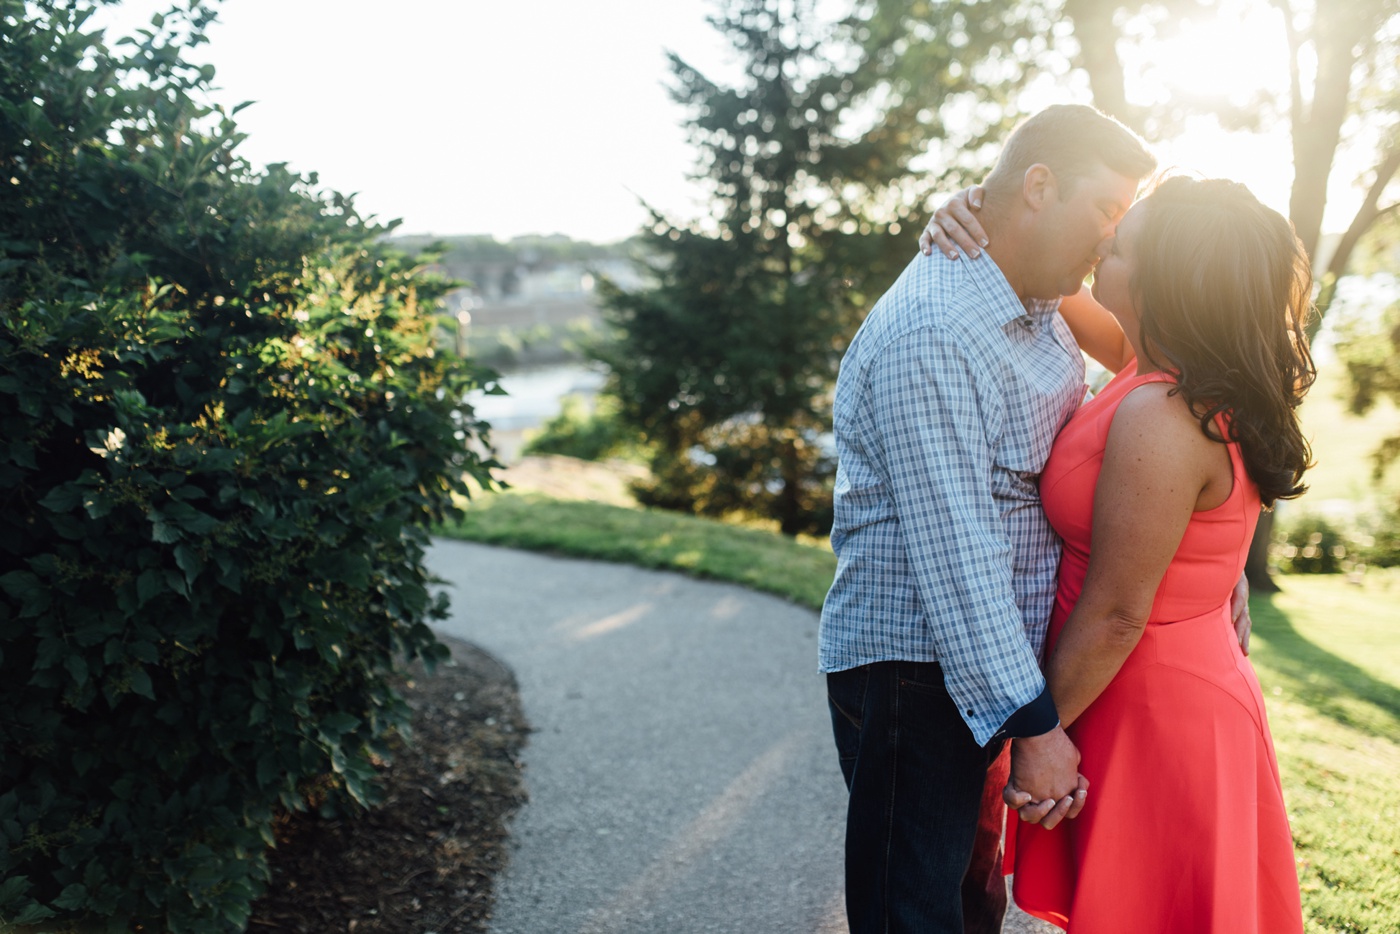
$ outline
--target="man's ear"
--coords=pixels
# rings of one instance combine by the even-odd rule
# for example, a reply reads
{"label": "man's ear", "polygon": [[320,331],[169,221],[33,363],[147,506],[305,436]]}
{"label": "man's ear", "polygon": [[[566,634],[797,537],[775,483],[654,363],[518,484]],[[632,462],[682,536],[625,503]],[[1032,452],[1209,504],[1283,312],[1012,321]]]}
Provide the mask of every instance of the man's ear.
{"label": "man's ear", "polygon": [[1054,174],[1049,167],[1041,163],[1035,163],[1027,168],[1023,178],[1023,197],[1028,207],[1034,211],[1039,211],[1057,197],[1057,184]]}

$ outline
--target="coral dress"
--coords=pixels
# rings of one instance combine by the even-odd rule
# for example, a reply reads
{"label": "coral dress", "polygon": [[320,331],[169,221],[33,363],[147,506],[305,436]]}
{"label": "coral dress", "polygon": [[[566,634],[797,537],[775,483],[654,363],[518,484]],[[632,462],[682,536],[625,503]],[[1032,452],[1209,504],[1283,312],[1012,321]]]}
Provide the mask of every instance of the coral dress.
{"label": "coral dress", "polygon": [[[1294,850],[1258,679],[1239,647],[1228,615],[1231,592],[1241,573],[1260,509],[1258,490],[1246,474],[1237,445],[1230,444],[1234,488],[1223,505],[1194,514],[1158,590],[1143,637],[1112,682],[1067,731],[1082,753],[1081,770],[1091,784],[1081,816],[1050,831],[1012,819],[1016,901],[1024,910],[1077,934],[1282,934],[1303,931]],[[1128,392],[1151,381],[1172,381],[1166,373],[1137,374],[1134,363],[1074,415],[1057,439],[1040,481],[1044,509],[1065,545],[1046,651],[1050,652],[1082,589],[1088,565],[1095,489],[1114,412]]]}

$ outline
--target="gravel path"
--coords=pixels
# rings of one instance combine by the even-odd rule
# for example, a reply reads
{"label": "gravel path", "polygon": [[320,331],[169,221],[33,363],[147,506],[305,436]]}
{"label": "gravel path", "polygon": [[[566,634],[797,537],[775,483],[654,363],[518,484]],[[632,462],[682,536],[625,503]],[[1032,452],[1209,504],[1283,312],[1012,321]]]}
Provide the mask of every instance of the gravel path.
{"label": "gravel path", "polygon": [[[817,615],[779,599],[733,586],[625,566],[552,557],[458,542],[438,541],[428,556],[433,571],[453,583],[453,613],[441,630],[478,644],[514,669],[532,734],[524,754],[529,802],[514,821],[512,861],[499,883],[493,934],[820,934],[845,931],[840,875],[844,790],[833,752],[822,681],[815,671]],[[1023,916],[1007,921],[1006,934],[1055,931]]]}

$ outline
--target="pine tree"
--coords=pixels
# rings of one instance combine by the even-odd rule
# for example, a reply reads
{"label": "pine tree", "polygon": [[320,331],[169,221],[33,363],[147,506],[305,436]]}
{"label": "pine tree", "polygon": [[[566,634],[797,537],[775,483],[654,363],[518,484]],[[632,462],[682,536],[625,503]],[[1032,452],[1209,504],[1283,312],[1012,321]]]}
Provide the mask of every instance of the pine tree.
{"label": "pine tree", "polygon": [[621,415],[654,445],[653,478],[639,493],[646,503],[714,515],[737,512],[772,517],[786,534],[828,530],[834,459],[823,439],[830,426],[831,393],[841,354],[868,307],[914,254],[917,228],[905,219],[923,213],[922,199],[909,193],[910,159],[921,150],[921,138],[880,121],[862,133],[850,125],[877,112],[872,97],[878,78],[862,65],[854,20],[834,30],[816,21],[811,0],[725,0],[710,22],[727,36],[744,64],[744,82],[724,87],[672,54],[673,97],[688,110],[690,139],[700,153],[695,177],[708,184],[714,213],[702,221],[681,224],[658,214],[645,237],[653,286],[629,293],[604,284],[604,309],[612,328],[611,340],[591,352],[611,370],[609,390],[620,401]]}

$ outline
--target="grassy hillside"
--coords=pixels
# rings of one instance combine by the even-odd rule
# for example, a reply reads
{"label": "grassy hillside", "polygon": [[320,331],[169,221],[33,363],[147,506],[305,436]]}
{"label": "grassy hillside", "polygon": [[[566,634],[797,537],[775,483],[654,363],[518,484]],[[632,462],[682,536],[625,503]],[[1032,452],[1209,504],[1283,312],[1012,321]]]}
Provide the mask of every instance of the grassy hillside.
{"label": "grassy hillside", "polygon": [[[1338,500],[1367,501],[1379,492],[1372,479],[1372,455],[1382,438],[1400,435],[1400,410],[1385,399],[1363,418],[1348,413],[1344,399],[1345,375],[1339,364],[1332,362],[1320,366],[1318,379],[1300,410],[1305,434],[1311,440],[1316,465],[1306,478],[1311,490],[1297,502],[1300,506]],[[1394,498],[1400,495],[1400,467],[1392,466],[1380,487]]]}

